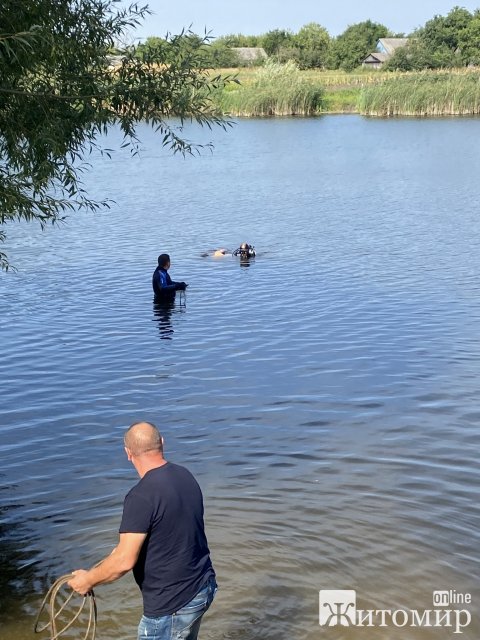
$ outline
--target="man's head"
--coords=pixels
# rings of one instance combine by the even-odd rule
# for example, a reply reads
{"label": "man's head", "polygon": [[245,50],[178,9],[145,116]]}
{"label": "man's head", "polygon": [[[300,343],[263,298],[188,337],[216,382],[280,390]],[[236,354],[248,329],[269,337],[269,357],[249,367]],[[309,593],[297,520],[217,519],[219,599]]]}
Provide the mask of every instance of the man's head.
{"label": "man's head", "polygon": [[162,254],[158,256],[158,265],[161,269],[162,268],[168,269],[170,265],[170,256],[167,254]]}
{"label": "man's head", "polygon": [[145,455],[153,455],[158,454],[163,455],[163,438],[155,425],[147,422],[138,422],[130,426],[125,435],[124,440],[125,447],[130,460],[132,456],[137,457]]}

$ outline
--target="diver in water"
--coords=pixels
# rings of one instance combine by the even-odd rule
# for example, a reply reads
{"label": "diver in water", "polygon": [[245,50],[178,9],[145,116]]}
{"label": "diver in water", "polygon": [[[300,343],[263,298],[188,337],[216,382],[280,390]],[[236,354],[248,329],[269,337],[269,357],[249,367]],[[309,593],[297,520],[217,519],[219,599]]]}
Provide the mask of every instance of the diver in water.
{"label": "diver in water", "polygon": [[177,290],[184,291],[188,285],[184,282],[173,282],[167,270],[170,268],[170,258],[168,254],[161,254],[158,258],[158,265],[153,274],[152,279],[152,285],[155,297],[155,302],[160,301],[173,300]]}
{"label": "diver in water", "polygon": [[238,257],[241,259],[247,259],[255,257],[256,253],[254,247],[245,242],[240,245],[240,247],[235,250],[232,255]]}

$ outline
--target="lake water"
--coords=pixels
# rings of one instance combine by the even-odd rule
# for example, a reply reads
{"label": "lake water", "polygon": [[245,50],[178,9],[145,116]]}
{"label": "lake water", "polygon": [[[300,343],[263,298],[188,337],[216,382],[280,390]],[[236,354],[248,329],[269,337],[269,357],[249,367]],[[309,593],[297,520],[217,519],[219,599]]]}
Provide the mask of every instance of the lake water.
{"label": "lake water", "polygon": [[[120,136],[113,131],[106,143],[115,150],[111,160],[95,157],[85,181],[91,195],[117,201],[109,212],[71,216],[65,225],[41,232],[34,226],[9,227],[9,257],[19,271],[0,275],[1,482],[0,499],[0,637],[4,640],[31,639],[33,618],[48,584],[71,569],[93,565],[115,546],[123,496],[137,479],[121,448],[124,430],[134,421],[145,418],[157,424],[164,434],[168,458],[190,468],[201,484],[205,497],[207,534],[221,589],[200,633],[204,639],[442,640],[455,637],[476,640],[480,637],[480,518],[479,495],[480,397],[480,119],[376,120],[352,116],[330,116],[314,119],[244,120],[227,132],[189,129],[191,139],[215,142],[215,151],[196,158],[169,157],[146,126],[139,131],[144,146],[138,158],[119,150]],[[434,589],[471,593],[472,623],[456,636],[453,628],[319,627],[318,590],[356,590],[359,609],[431,609]],[[135,637],[141,600],[131,577],[97,589],[100,640],[125,640]],[[153,308],[150,279],[159,252],[171,253],[171,277],[189,282],[188,294],[167,312]],[[244,240],[254,244],[259,254],[247,269],[231,256],[217,260],[201,254],[217,247],[235,248]]]}

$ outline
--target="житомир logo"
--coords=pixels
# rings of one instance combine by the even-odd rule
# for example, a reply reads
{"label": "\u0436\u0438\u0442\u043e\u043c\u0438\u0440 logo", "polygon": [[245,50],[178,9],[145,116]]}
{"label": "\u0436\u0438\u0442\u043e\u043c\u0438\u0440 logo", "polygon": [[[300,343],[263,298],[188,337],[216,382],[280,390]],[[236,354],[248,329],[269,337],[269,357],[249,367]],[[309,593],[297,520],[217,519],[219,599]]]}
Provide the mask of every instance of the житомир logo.
{"label": "\u0436\u0438\u0442\u043e\u043c\u0438\u0440 logo", "polygon": [[356,590],[319,590],[319,624],[326,627],[341,626],[372,627],[442,627],[451,628],[454,634],[461,634],[465,628],[471,623],[471,613],[464,605],[470,605],[472,601],[471,594],[451,590],[434,591],[432,600],[434,608],[421,610],[415,609],[357,609]]}
{"label": "\u0436\u0438\u0442\u043e\u043c\u0438\u0440 logo", "polygon": [[337,625],[350,626],[354,626],[356,622],[356,592],[353,590],[322,590],[320,593],[320,606],[319,621],[321,626],[333,626]]}

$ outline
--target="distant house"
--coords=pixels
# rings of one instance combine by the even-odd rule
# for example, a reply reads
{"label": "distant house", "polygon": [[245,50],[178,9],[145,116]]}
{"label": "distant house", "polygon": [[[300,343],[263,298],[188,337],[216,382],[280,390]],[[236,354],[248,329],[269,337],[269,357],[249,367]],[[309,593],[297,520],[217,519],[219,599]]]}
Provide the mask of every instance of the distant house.
{"label": "distant house", "polygon": [[396,49],[403,47],[407,45],[409,40],[408,38],[383,38],[378,41],[377,46],[377,52],[384,53],[390,56],[393,54]]}
{"label": "distant house", "polygon": [[375,69],[380,68],[386,61],[390,56],[387,54],[379,52],[373,52],[366,57],[363,62],[361,66]]}
{"label": "distant house", "polygon": [[396,49],[406,46],[408,43],[408,38],[383,38],[378,41],[376,51],[369,54],[363,61],[362,66],[375,69],[379,68],[389,59]]}
{"label": "distant house", "polygon": [[258,61],[268,58],[266,51],[261,47],[232,47],[232,51],[236,53],[239,59],[242,64],[253,64]]}
{"label": "distant house", "polygon": [[120,66],[121,66],[123,59],[124,55],[115,55],[111,54],[113,55],[107,55],[107,60],[109,68],[114,69]]}

